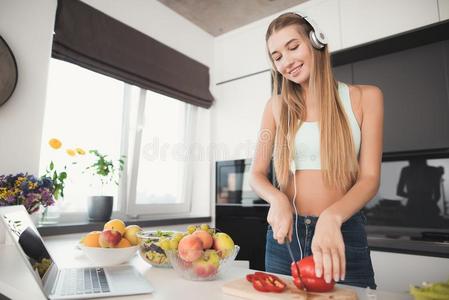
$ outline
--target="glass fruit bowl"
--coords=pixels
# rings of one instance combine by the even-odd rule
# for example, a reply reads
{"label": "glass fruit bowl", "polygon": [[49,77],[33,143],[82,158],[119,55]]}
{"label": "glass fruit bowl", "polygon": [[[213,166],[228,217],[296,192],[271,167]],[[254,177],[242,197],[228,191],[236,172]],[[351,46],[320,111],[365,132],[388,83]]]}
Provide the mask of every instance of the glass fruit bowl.
{"label": "glass fruit bowl", "polygon": [[177,242],[182,238],[182,233],[175,231],[168,231],[159,230],[155,231],[146,231],[138,233],[137,236],[139,239],[139,253],[142,259],[151,265],[156,267],[169,268],[171,267],[170,261],[168,259],[164,250],[164,249],[170,248],[170,243],[176,243],[176,245],[171,246],[175,249],[177,246]]}
{"label": "glass fruit bowl", "polygon": [[206,280],[212,280],[229,265],[234,261],[240,249],[239,245],[235,245],[233,248],[225,251],[211,249],[203,250],[191,250],[183,253],[180,258],[179,250],[167,250],[165,251],[168,258],[175,271],[182,277],[189,280],[203,281]]}

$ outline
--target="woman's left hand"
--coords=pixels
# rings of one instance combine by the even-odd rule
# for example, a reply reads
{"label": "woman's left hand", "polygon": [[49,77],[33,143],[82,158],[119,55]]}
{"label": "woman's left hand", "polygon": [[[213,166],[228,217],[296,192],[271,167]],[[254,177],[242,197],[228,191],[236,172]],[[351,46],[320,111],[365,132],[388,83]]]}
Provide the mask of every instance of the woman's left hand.
{"label": "woman's left hand", "polygon": [[333,277],[334,281],[344,280],[346,267],[345,252],[345,248],[341,230],[341,221],[335,216],[325,211],[319,216],[315,229],[315,232],[312,241],[311,248],[315,265],[315,272],[317,277],[324,276],[325,281],[329,283]]}

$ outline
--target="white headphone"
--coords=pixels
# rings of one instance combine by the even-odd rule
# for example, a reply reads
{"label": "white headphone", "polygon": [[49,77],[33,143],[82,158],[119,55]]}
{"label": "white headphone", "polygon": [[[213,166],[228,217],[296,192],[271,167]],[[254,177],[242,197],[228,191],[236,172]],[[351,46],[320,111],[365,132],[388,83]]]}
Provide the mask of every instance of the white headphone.
{"label": "white headphone", "polygon": [[309,17],[302,13],[298,12],[293,13],[304,19],[312,28],[312,29],[309,34],[309,36],[312,46],[316,49],[322,49],[325,45],[329,44],[325,34],[324,33],[315,22]]}

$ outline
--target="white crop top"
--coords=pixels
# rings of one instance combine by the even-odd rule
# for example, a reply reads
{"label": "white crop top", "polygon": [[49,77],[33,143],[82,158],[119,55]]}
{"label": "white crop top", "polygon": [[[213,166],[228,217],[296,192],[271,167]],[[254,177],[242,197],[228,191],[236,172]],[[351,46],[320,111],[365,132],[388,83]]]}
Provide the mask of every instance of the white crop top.
{"label": "white crop top", "polygon": [[[299,170],[313,169],[317,170],[321,170],[320,155],[320,134],[318,122],[302,122],[301,126],[298,130],[295,139],[294,169]],[[349,92],[349,88],[345,83],[338,82],[338,90],[340,98],[351,128],[353,140],[355,145],[356,155],[358,156],[360,148],[361,138],[361,131],[353,111],[352,108]]]}

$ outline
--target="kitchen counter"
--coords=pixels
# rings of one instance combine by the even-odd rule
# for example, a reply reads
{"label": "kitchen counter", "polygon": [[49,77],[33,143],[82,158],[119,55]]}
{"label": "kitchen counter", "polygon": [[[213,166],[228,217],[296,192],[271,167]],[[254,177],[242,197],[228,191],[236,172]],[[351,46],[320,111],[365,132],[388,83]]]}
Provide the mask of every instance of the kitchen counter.
{"label": "kitchen counter", "polygon": [[[236,300],[240,298],[223,294],[221,290],[222,285],[227,282],[235,279],[242,278],[252,271],[246,267],[247,264],[237,261],[215,280],[203,282],[186,280],[178,276],[173,269],[168,269],[154,268],[147,264],[137,255],[129,262],[153,285],[155,292],[150,295],[141,295],[121,297],[115,297],[112,299],[158,299],[162,300],[177,299],[215,299]],[[27,294],[32,293],[33,299],[37,299],[38,287],[31,282],[29,284],[26,282],[32,278],[26,275],[26,269],[21,268],[17,263],[19,257],[14,245],[0,245],[0,285],[0,291],[6,294],[7,292],[20,291],[21,287],[25,284],[27,285]],[[65,235],[48,237],[44,239],[49,250],[53,258],[59,266],[68,267],[75,267],[92,266],[91,262],[87,259],[81,251],[75,248],[76,243],[80,239],[81,235],[77,234],[73,235]],[[384,300],[403,299],[411,299],[410,295],[377,290],[376,291],[359,288],[354,288],[360,299],[380,299]]]}
{"label": "kitchen counter", "polygon": [[449,258],[449,243],[447,242],[428,241],[418,240],[414,240],[409,237],[405,236],[393,237],[388,237],[384,235],[368,234],[368,243],[371,250],[388,252],[409,254],[436,257]]}

